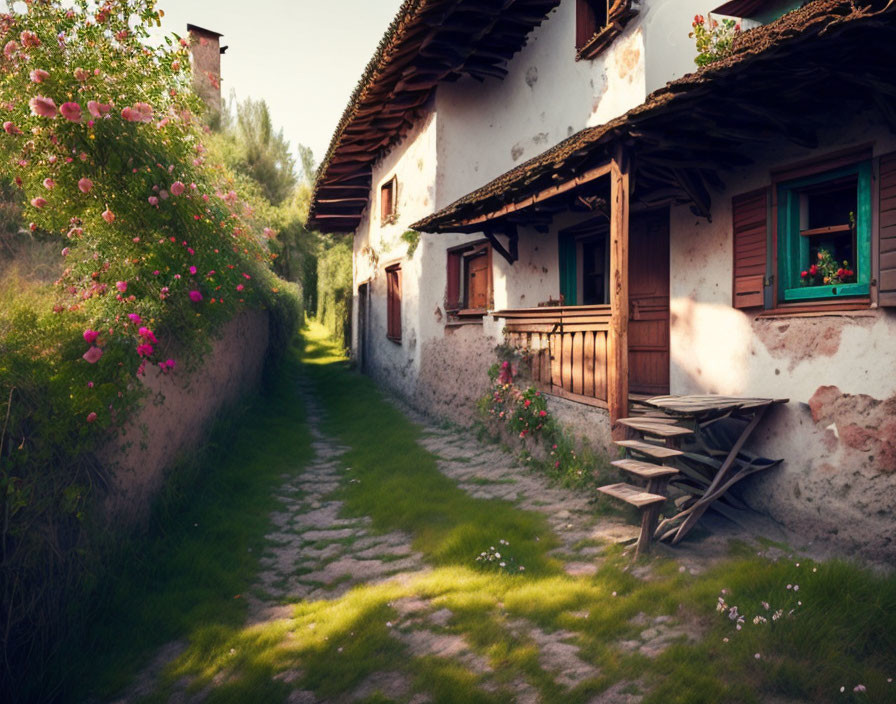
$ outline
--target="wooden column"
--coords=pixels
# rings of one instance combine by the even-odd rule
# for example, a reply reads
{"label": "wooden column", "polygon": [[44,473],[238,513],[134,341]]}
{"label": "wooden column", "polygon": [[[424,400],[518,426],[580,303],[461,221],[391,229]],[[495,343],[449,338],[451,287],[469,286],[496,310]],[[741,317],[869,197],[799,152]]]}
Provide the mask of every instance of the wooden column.
{"label": "wooden column", "polygon": [[629,252],[629,159],[625,150],[621,145],[616,148],[610,171],[611,188],[610,241],[610,290],[611,318],[607,343],[608,405],[613,439],[624,439],[627,435],[627,429],[617,424],[618,419],[628,416],[629,375],[628,352],[629,288],[628,264]]}

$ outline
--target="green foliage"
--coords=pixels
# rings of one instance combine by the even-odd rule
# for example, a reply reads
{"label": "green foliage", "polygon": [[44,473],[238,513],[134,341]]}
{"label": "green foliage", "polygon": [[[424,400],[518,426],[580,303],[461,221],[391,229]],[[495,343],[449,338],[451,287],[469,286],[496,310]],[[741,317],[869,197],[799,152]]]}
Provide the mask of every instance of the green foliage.
{"label": "green foliage", "polygon": [[705,18],[699,14],[694,17],[692,24],[693,31],[689,33],[689,37],[695,39],[698,54],[694,60],[698,66],[702,67],[722,58],[731,52],[735,39],[741,34],[741,25],[733,19],[723,19],[721,23],[711,17]]}
{"label": "green foliage", "polygon": [[801,272],[801,286],[838,285],[844,283],[854,283],[856,279],[855,271],[851,269],[848,260],[839,262],[834,259],[832,253],[827,249],[820,249],[817,253],[817,260],[806,269]]}
{"label": "green foliage", "polygon": [[412,258],[419,244],[420,238],[420,233],[414,230],[406,230],[401,236],[401,240],[407,244],[407,256],[410,260]]}
{"label": "green foliage", "polygon": [[317,319],[337,342],[346,350],[351,342],[351,330],[350,326],[352,299],[352,242],[351,238],[333,240],[322,248],[319,255],[317,272],[318,298]]}
{"label": "green foliage", "polygon": [[[91,454],[119,429],[144,394],[137,377],[194,366],[220,327],[245,308],[270,308],[275,339],[289,338],[301,307],[300,293],[271,274],[268,241],[272,234],[251,184],[237,192],[237,177],[207,160],[204,129],[195,117],[200,106],[190,87],[188,43],[169,36],[158,48],[143,44],[159,17],[152,0],[113,0],[100,5],[86,0],[27,3],[0,18],[0,92],[4,97],[4,131],[0,135],[0,175],[13,184],[0,217],[1,245],[17,257],[14,266],[5,265],[0,322],[0,494],[3,504],[0,610],[12,616],[1,633],[5,683],[24,662],[40,663],[65,621],[64,612],[75,589],[89,589],[97,553],[89,543],[107,478]],[[58,264],[35,276],[23,276],[22,250],[43,257],[35,243],[50,242]],[[58,281],[49,287],[37,284],[49,274]],[[23,232],[17,225],[20,217],[30,224]]]}

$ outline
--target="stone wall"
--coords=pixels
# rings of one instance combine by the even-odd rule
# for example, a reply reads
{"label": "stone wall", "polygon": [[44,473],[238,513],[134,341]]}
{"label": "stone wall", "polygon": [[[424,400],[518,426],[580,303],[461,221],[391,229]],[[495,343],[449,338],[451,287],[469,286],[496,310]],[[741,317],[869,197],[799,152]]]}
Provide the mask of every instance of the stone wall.
{"label": "stone wall", "polygon": [[112,522],[124,526],[141,522],[147,515],[153,498],[163,486],[166,471],[180,459],[188,456],[202,446],[207,431],[219,412],[237,402],[243,395],[256,389],[260,382],[269,341],[268,312],[247,311],[225,325],[218,339],[213,341],[211,351],[196,370],[178,368],[166,376],[151,367],[141,380],[149,392],[142,406],[128,422],[120,435],[108,443],[98,454],[100,460],[110,471],[111,479],[105,510]]}

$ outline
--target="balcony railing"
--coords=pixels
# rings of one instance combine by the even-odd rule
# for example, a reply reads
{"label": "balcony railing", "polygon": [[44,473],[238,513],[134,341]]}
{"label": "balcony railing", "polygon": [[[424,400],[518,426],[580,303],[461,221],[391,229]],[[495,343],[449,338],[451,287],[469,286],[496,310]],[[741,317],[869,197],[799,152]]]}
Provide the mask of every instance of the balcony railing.
{"label": "balcony railing", "polygon": [[505,320],[506,342],[522,351],[530,369],[532,378],[536,385],[551,393],[594,405],[606,407],[607,395],[607,341],[611,312],[610,305],[590,305],[584,306],[545,307],[494,311],[491,316]]}

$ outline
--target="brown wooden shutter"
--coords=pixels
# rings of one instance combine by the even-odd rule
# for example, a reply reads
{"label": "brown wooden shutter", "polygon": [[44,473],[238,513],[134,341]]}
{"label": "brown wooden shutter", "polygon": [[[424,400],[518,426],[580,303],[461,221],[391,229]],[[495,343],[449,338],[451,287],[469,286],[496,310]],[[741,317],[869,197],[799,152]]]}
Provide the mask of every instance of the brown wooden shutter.
{"label": "brown wooden shutter", "polygon": [[461,308],[460,298],[461,300],[460,282],[462,258],[461,251],[447,253],[447,276],[446,299],[445,304],[446,310],[455,311]]}
{"label": "brown wooden shutter", "polygon": [[733,265],[733,307],[738,308],[749,308],[764,306],[764,286],[767,264],[768,216],[768,189],[764,188],[759,190],[736,196],[732,199],[733,241],[734,260]]}
{"label": "brown wooden shutter", "polygon": [[387,337],[396,341],[401,341],[401,270],[399,264],[386,269],[387,283]]}
{"label": "brown wooden shutter", "polygon": [[878,283],[879,289],[878,303],[882,306],[896,306],[896,152],[881,157],[879,172],[879,270]]}

